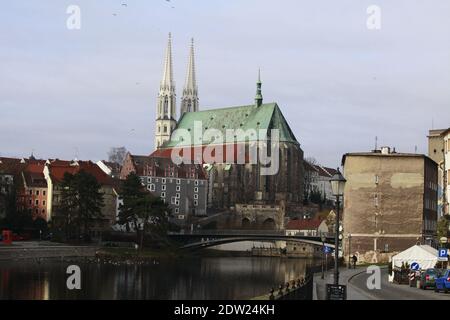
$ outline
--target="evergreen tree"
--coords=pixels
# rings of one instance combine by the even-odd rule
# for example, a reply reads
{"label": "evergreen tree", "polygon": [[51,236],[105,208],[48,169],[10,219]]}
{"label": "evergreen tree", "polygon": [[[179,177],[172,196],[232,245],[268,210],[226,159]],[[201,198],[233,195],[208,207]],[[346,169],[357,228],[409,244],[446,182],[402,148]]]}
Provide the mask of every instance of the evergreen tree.
{"label": "evergreen tree", "polygon": [[104,206],[103,195],[100,191],[101,186],[93,175],[92,175],[82,170],[74,175],[67,173],[65,173],[61,187],[62,187],[61,212],[64,218],[64,224],[67,235],[75,230],[80,237],[83,231],[85,238],[88,238],[90,229],[90,224],[92,220],[102,218],[101,208]]}
{"label": "evergreen tree", "polygon": [[140,243],[140,248],[143,248],[143,242],[145,234],[150,234],[153,238],[166,235],[169,225],[168,217],[169,219],[170,209],[159,197],[156,197],[146,190],[142,184],[140,179],[135,173],[131,173],[122,184],[120,199],[123,201],[119,208],[119,224],[125,225],[128,231],[135,229],[137,241]]}

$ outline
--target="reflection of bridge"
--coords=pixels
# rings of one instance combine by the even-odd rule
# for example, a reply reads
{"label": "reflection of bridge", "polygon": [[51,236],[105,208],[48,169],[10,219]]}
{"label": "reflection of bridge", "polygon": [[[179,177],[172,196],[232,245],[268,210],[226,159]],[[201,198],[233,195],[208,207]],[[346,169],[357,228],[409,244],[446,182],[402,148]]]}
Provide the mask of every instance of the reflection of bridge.
{"label": "reflection of bridge", "polygon": [[[285,231],[257,230],[202,230],[189,233],[169,233],[170,238],[180,243],[182,249],[186,249],[195,250],[230,243],[246,241],[289,241],[305,243],[320,246],[324,245],[323,244],[320,236],[290,235],[285,235]],[[325,237],[325,245],[334,249],[334,236],[327,234]]]}

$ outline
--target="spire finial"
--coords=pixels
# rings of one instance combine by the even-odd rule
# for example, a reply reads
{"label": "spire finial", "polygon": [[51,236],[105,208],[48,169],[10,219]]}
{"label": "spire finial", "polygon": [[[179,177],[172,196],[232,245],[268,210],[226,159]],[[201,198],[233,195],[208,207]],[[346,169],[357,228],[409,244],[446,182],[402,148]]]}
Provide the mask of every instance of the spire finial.
{"label": "spire finial", "polygon": [[263,101],[262,90],[262,86],[261,77],[260,68],[258,69],[258,73],[257,90],[255,100],[255,104],[258,108],[259,107],[262,105]]}

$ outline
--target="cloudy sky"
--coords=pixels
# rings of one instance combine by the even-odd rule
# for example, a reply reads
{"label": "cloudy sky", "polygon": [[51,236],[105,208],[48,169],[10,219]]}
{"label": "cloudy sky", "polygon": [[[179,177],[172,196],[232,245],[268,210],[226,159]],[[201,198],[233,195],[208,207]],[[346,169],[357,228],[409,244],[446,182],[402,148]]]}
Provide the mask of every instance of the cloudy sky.
{"label": "cloudy sky", "polygon": [[[190,38],[195,37],[197,74],[202,109],[248,104],[253,103],[258,66],[262,68],[263,94],[266,102],[277,101],[307,156],[312,156],[325,165],[337,167],[344,152],[373,150],[376,135],[380,145],[394,146],[399,151],[427,153],[427,131],[432,128],[450,127],[450,0],[421,1],[417,0],[318,0],[312,1],[220,0],[94,0],[43,0],[37,1],[15,0],[2,3],[0,16],[0,156],[27,156],[33,151],[37,157],[75,158],[97,160],[105,158],[111,146],[125,146],[134,154],[148,154],[152,151],[156,99],[163,68],[163,59],[168,33],[172,31],[175,75],[179,99],[185,77]],[[66,23],[69,16],[66,12],[68,5],[78,5],[81,10],[81,30],[69,30]],[[381,8],[381,30],[367,29],[367,8],[374,4]]]}

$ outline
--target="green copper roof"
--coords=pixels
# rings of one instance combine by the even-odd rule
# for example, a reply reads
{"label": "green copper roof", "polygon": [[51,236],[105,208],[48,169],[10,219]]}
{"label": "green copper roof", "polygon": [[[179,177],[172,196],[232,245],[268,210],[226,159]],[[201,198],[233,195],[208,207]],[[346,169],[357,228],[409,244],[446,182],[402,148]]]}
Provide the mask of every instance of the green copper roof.
{"label": "green copper roof", "polygon": [[[169,148],[177,146],[186,146],[194,144],[194,123],[199,120],[202,125],[202,134],[208,129],[215,129],[220,130],[225,140],[226,130],[232,129],[235,130],[240,129],[244,131],[251,129],[259,130],[260,129],[266,130],[279,129],[280,137],[280,142],[287,142],[298,143],[288,124],[283,116],[281,111],[276,103],[270,103],[259,106],[253,105],[208,110],[196,112],[189,112],[184,114],[177,124],[177,129],[185,129],[191,134],[191,141],[179,141],[176,132],[172,137],[171,141],[164,144],[163,148]],[[247,137],[243,140],[238,138],[236,142],[256,141],[258,137]]]}

